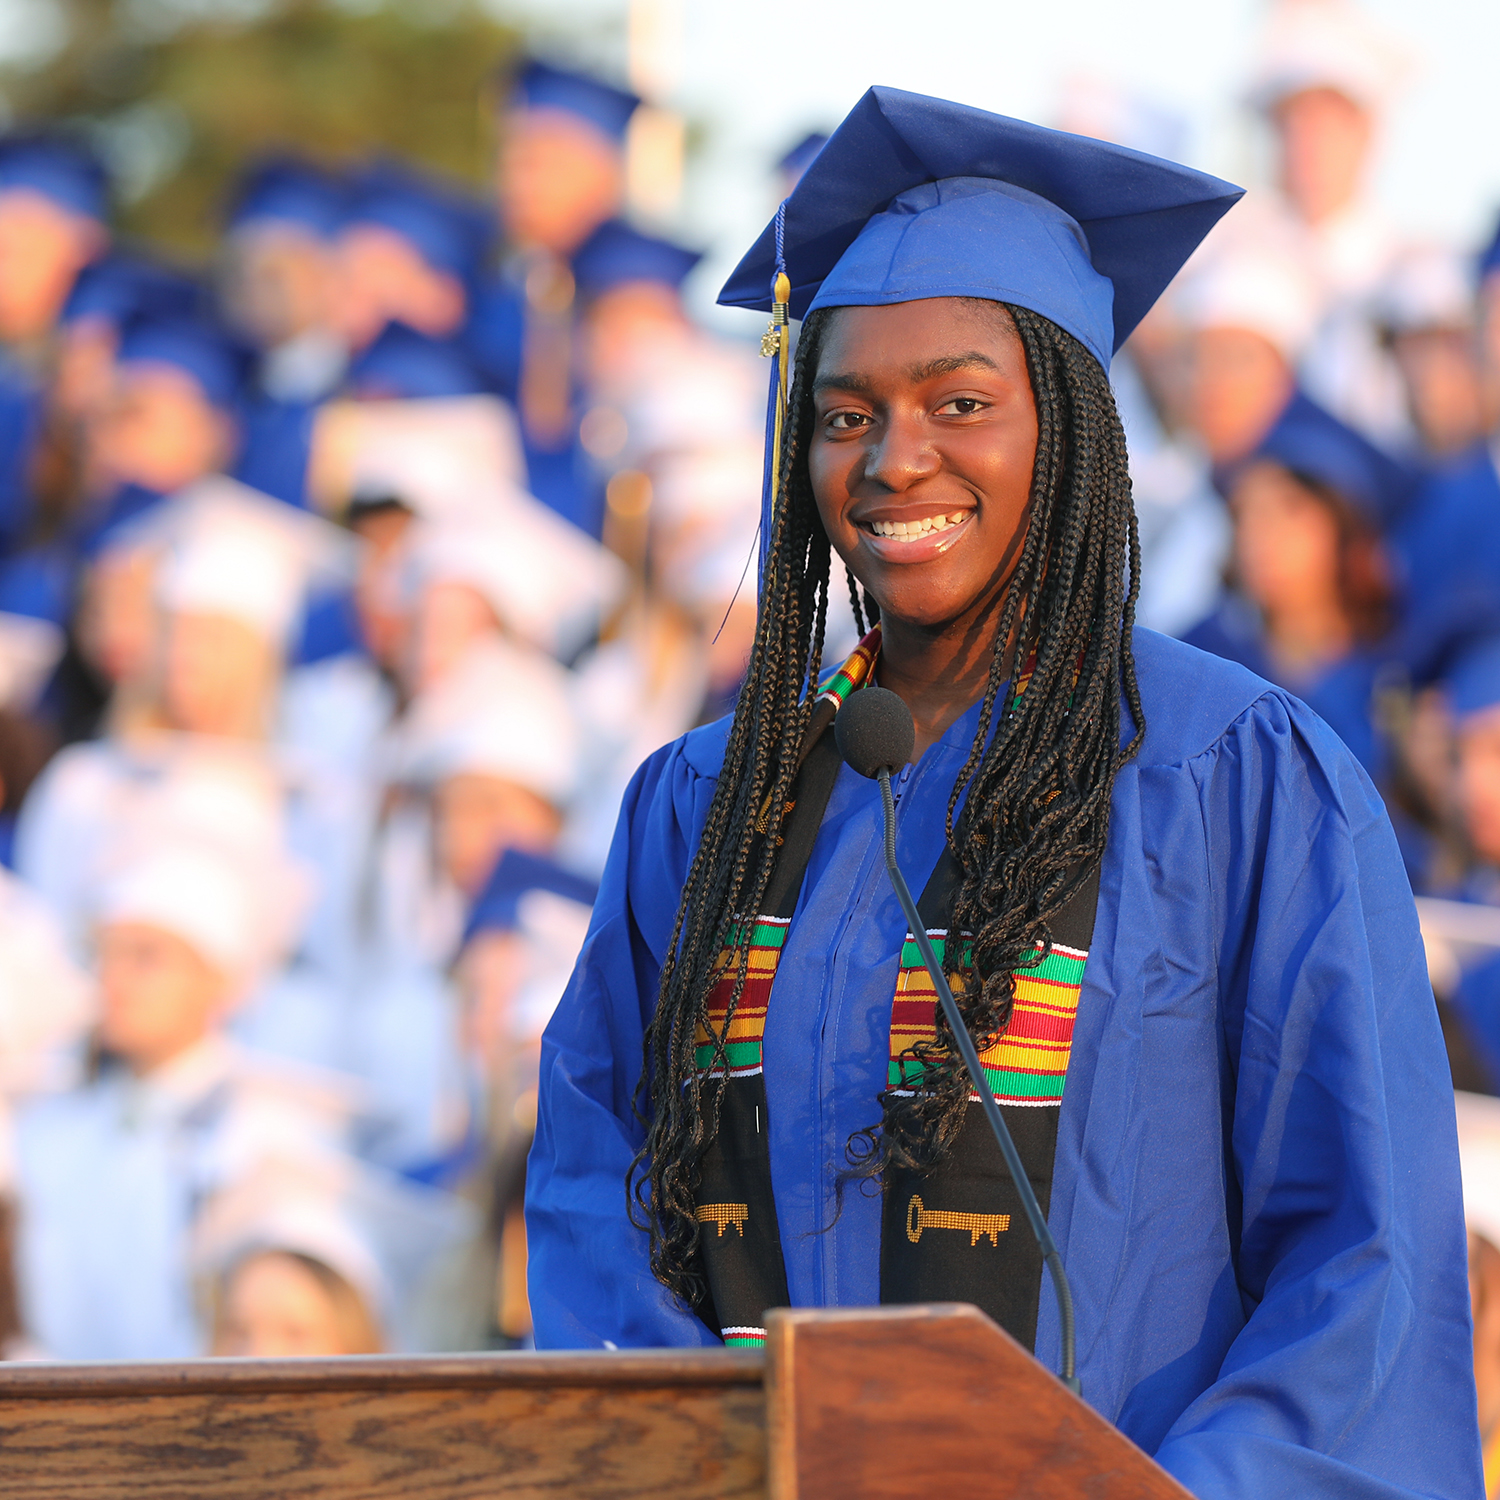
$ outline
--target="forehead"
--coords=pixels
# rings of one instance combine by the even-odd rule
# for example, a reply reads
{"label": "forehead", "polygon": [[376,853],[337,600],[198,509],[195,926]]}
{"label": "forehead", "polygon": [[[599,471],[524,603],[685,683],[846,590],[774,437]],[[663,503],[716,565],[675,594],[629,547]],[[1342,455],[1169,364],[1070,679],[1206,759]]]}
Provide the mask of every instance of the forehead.
{"label": "forehead", "polygon": [[875,369],[899,368],[918,372],[933,361],[956,359],[971,355],[1006,375],[1025,374],[1024,349],[1009,313],[1002,304],[974,298],[942,297],[878,306],[831,308],[819,351],[818,374],[870,373]]}

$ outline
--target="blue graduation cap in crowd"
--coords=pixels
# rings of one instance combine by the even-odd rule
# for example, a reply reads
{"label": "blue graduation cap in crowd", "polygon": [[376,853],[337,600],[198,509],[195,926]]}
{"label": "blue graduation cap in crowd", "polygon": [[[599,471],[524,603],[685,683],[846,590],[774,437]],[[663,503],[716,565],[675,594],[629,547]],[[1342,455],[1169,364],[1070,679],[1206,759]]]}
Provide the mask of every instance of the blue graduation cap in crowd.
{"label": "blue graduation cap in crowd", "polygon": [[573,258],[572,267],[578,293],[585,299],[598,296],[618,286],[634,282],[657,282],[676,289],[702,258],[700,254],[684,248],[668,240],[647,235],[618,220],[612,220],[599,227],[579,249]]}
{"label": "blue graduation cap in crowd", "polygon": [[510,931],[518,925],[520,900],[531,890],[544,890],[591,907],[598,893],[597,884],[562,868],[546,858],[512,848],[503,853],[470,911],[462,939],[465,946],[479,931]]}
{"label": "blue graduation cap in crowd", "polygon": [[1453,661],[1447,674],[1446,683],[1450,704],[1457,719],[1462,720],[1500,705],[1500,633],[1491,633],[1469,642]]}
{"label": "blue graduation cap in crowd", "polygon": [[637,96],[585,74],[561,68],[533,59],[525,64],[514,79],[510,101],[512,107],[562,110],[589,123],[614,140],[622,142],[632,115],[641,102]]}
{"label": "blue graduation cap in crowd", "polygon": [[251,165],[240,177],[228,214],[228,225],[232,230],[251,223],[267,221],[295,225],[321,238],[331,238],[341,227],[349,206],[349,190],[338,178],[307,161],[288,155],[269,156]]}
{"label": "blue graduation cap in crowd", "polygon": [[1487,246],[1481,253],[1478,264],[1478,275],[1481,280],[1500,269],[1500,222],[1497,223],[1495,231]]}
{"label": "blue graduation cap in crowd", "polygon": [[356,358],[348,373],[348,384],[357,396],[405,399],[425,399],[474,395],[488,390],[485,381],[463,350],[451,341],[433,339],[401,323],[389,323],[373,343]]}
{"label": "blue graduation cap in crowd", "polygon": [[799,180],[828,141],[828,134],[820,132],[809,132],[779,159],[776,165],[778,172]]}
{"label": "blue graduation cap in crowd", "polygon": [[249,366],[249,354],[239,343],[211,324],[194,319],[143,317],[132,322],[123,330],[117,361],[121,366],[133,363],[164,363],[178,368],[194,379],[212,404],[229,410],[237,404]]}
{"label": "blue graduation cap in crowd", "polygon": [[109,184],[106,170],[98,155],[76,139],[61,134],[40,132],[14,135],[0,141],[0,191],[17,188],[30,188],[75,213],[104,222],[109,216]]}
{"label": "blue graduation cap in crowd", "polygon": [[431,267],[451,273],[467,283],[477,279],[494,236],[493,219],[479,203],[395,162],[377,162],[359,177],[347,222],[380,224],[408,241]]}
{"label": "blue graduation cap in crowd", "polygon": [[64,546],[53,544],[20,552],[0,561],[0,612],[48,621],[61,627],[67,627],[75,606],[75,570],[73,561]]}
{"label": "blue graduation cap in crowd", "polygon": [[1296,475],[1335,492],[1381,527],[1393,519],[1413,489],[1414,476],[1361,435],[1300,392],[1296,393],[1249,460],[1269,459]]}
{"label": "blue graduation cap in crowd", "polygon": [[201,282],[181,271],[132,254],[114,253],[87,266],[80,272],[60,318],[64,323],[95,317],[118,326],[137,319],[191,320],[206,315],[210,306],[209,292]]}
{"label": "blue graduation cap in crowd", "polygon": [[824,146],[774,219],[731,276],[719,298],[720,304],[771,311],[773,277],[783,265],[790,280],[789,314],[796,319],[819,307],[892,304],[945,296],[969,296],[1017,304],[1044,316],[1080,340],[1104,367],[1216,221],[1242,196],[1242,189],[1204,173],[1099,140],[1076,136],[951,102],[880,86],[869,89]]}

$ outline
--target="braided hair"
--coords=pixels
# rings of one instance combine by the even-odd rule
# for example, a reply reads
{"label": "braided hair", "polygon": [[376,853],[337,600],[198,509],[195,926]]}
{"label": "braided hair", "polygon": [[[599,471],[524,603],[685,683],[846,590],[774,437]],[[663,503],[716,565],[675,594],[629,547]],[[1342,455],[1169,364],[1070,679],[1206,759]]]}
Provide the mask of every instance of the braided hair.
{"label": "braided hair", "polygon": [[[962,871],[951,927],[973,935],[971,968],[958,975],[962,944],[949,943],[946,964],[964,983],[958,999],[968,1030],[983,1050],[1008,1022],[1014,994],[1012,970],[1050,937],[1048,926],[1104,854],[1114,774],[1139,746],[1144,724],[1131,647],[1140,553],[1123,434],[1105,372],[1075,338],[1030,310],[971,299],[992,314],[1007,313],[1024,347],[1039,424],[1026,537],[1001,602],[994,649],[974,742],[949,799],[946,835]],[[786,809],[822,665],[831,550],[817,510],[806,457],[816,423],[812,389],[833,308],[808,316],[798,345],[756,636],[704,830],[690,867],[662,968],[656,1009],[647,1031],[637,1106],[647,1136],[626,1177],[630,1217],[650,1234],[651,1266],[658,1279],[687,1302],[702,1295],[695,1199],[702,1157],[716,1135],[729,1024],[711,1025],[706,1004],[726,945],[737,961],[729,1018],[743,993],[753,916],[761,910],[772,874],[778,828]],[[969,1083],[940,1011],[936,1040],[909,1049],[922,1071],[922,1089],[905,1097],[881,1094],[882,1121],[849,1142],[854,1176],[878,1176],[889,1163],[927,1170],[953,1144],[968,1106]],[[1034,660],[1024,696],[1001,701],[1018,627]],[[697,1067],[694,1042],[700,1026],[714,1042],[711,1068]],[[878,607],[849,577],[857,621]],[[1121,750],[1121,690],[1136,730]]]}

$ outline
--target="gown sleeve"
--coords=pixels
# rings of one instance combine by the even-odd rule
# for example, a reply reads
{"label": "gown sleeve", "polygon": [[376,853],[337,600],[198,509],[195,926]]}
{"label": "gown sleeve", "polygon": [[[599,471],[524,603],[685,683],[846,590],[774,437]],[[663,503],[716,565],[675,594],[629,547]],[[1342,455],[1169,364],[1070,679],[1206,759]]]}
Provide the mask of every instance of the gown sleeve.
{"label": "gown sleeve", "polygon": [[1218,972],[1229,1088],[1224,1091],[1232,1268],[1245,1318],[1211,1385],[1179,1416],[1157,1452],[1159,1461],[1201,1500],[1275,1495],[1481,1498],[1465,1237],[1451,1084],[1408,883],[1388,820],[1368,778],[1321,721],[1279,693],[1263,697],[1193,769],[1199,796]]}
{"label": "gown sleeve", "polygon": [[644,1136],[631,1107],[642,1064],[644,1031],[654,1007],[661,964],[690,860],[715,784],[696,770],[681,741],[648,758],[628,787],[589,930],[571,981],[543,1036],[536,1135],[528,1165],[526,1201],[529,1289],[537,1348],[712,1346],[721,1342],[693,1312],[681,1306],[649,1270],[647,1234],[633,1225],[626,1212],[625,1173]]}

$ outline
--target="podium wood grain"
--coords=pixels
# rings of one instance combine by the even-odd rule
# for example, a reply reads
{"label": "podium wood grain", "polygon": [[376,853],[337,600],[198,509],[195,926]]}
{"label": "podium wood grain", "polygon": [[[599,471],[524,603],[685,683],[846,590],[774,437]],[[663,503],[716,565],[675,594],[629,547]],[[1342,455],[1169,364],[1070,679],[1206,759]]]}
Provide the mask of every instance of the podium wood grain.
{"label": "podium wood grain", "polygon": [[1067,1389],[979,1309],[961,1303],[867,1309],[771,1312],[768,1321],[766,1404],[770,1460],[768,1500],[907,1500],[911,1497],[982,1497],[986,1500],[1192,1500],[1184,1488]]}
{"label": "podium wood grain", "polygon": [[1040,1500],[1186,1500],[1186,1493],[975,1308],[953,1306],[771,1313],[766,1354],[720,1350],[271,1361],[214,1360],[138,1365],[0,1365],[0,1500],[541,1500],[898,1500],[929,1496]]}
{"label": "podium wood grain", "polygon": [[498,1497],[588,1497],[597,1500],[764,1496],[765,1444],[761,1360],[756,1354],[656,1351],[613,1355],[501,1355],[430,1359],[369,1358],[317,1361],[196,1361],[174,1365],[0,1367],[0,1496],[40,1500],[395,1500],[491,1500]]}

